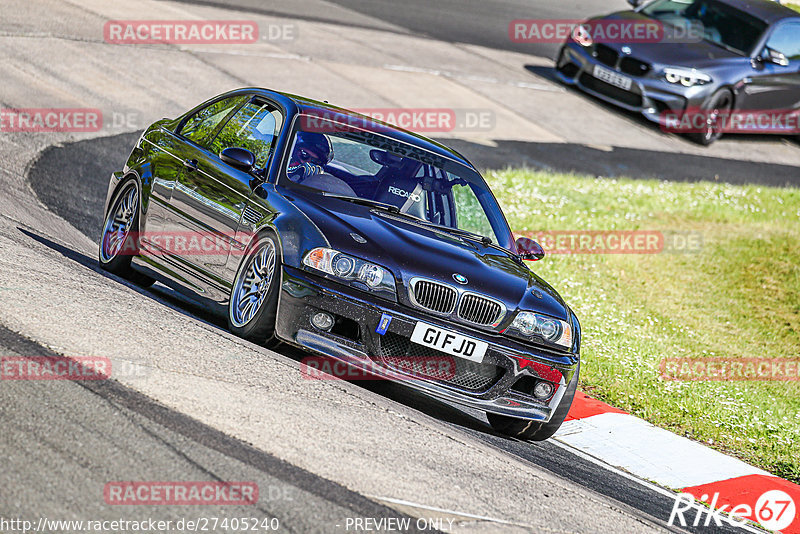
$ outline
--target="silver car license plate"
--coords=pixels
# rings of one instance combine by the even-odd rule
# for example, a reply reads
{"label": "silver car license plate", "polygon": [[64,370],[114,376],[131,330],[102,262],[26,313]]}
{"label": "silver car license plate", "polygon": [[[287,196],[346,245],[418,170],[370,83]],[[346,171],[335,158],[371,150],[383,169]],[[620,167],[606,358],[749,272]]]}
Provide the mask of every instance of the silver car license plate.
{"label": "silver car license plate", "polygon": [[618,87],[626,90],[630,90],[632,85],[632,79],[622,75],[612,70],[599,65],[595,65],[593,72],[594,77]]}

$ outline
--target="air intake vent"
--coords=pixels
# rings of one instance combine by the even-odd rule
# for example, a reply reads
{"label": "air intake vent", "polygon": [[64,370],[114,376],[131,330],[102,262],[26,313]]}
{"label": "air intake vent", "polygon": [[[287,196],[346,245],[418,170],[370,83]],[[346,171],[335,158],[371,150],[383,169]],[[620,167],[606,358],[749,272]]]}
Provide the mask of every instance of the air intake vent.
{"label": "air intake vent", "polygon": [[624,57],[620,63],[620,70],[624,73],[636,76],[644,76],[652,70],[652,66],[648,63],[629,57]]}
{"label": "air intake vent", "polygon": [[246,206],[243,212],[243,221],[248,224],[252,226],[257,224],[261,220],[262,214],[249,206]]}
{"label": "air intake vent", "polygon": [[[478,363],[448,355],[419,345],[402,336],[389,332],[380,338],[379,344],[381,357],[379,361],[385,366],[395,371],[408,374],[409,366],[416,364],[425,369],[424,379],[444,384],[474,393],[486,391],[499,381],[505,371],[500,367],[487,363]],[[452,361],[456,368],[435,369],[429,365],[432,359],[437,357],[446,358],[445,362]]]}
{"label": "air intake vent", "polygon": [[454,311],[457,298],[457,293],[455,289],[447,285],[427,280],[414,280],[412,284],[411,298],[414,303],[421,307],[436,313],[443,314],[450,314]]}
{"label": "air intake vent", "polygon": [[465,321],[482,326],[494,325],[498,323],[502,317],[504,307],[500,303],[478,295],[468,293],[463,296],[459,305],[458,312],[458,316]]}

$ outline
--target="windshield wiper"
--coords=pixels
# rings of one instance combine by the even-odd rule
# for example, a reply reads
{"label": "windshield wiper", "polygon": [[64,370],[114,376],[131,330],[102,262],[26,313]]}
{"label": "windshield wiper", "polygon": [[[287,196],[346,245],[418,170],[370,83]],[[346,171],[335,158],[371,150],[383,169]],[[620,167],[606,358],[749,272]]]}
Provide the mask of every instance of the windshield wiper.
{"label": "windshield wiper", "polygon": [[443,225],[432,222],[407,213],[398,212],[398,214],[402,215],[411,219],[418,223],[428,227],[434,228],[444,232],[458,235],[460,237],[464,237],[472,239],[474,241],[478,241],[485,246],[494,245],[493,240],[489,237],[474,233],[466,230]]}
{"label": "windshield wiper", "polygon": [[716,46],[720,47],[730,52],[743,56],[746,54],[744,52],[724,43],[718,42],[705,37],[702,37],[704,41]]}
{"label": "windshield wiper", "polygon": [[323,192],[323,196],[347,201],[372,207],[380,208],[390,212],[394,215],[399,215],[409,219],[415,223],[447,233],[454,234],[460,237],[469,239],[480,242],[483,246],[493,246],[501,249],[491,238],[465,230],[435,223],[405,212],[401,212],[397,206],[376,201],[362,198]]}
{"label": "windshield wiper", "polygon": [[322,195],[329,198],[333,198],[350,202],[370,207],[378,208],[392,213],[399,214],[400,210],[397,206],[359,197],[355,197],[347,195],[343,195],[332,193],[322,192]]}
{"label": "windshield wiper", "polygon": [[430,223],[430,224],[447,231],[451,232],[460,236],[469,238],[480,242],[485,246],[493,245],[494,243],[492,239],[487,236],[480,235],[466,230],[438,225],[434,223]]}

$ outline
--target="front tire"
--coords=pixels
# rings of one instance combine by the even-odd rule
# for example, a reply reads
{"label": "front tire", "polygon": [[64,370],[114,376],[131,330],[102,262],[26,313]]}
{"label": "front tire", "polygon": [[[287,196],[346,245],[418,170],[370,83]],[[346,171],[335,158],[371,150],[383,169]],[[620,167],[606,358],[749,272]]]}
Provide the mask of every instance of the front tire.
{"label": "front tire", "polygon": [[132,177],[119,187],[112,200],[104,225],[99,250],[98,262],[101,268],[143,287],[148,287],[154,283],[153,279],[134,270],[131,266],[132,257],[139,253],[136,234],[138,233],[140,213],[140,198],[138,182]]}
{"label": "front tire", "polygon": [[[723,124],[727,121],[733,106],[733,94],[727,89],[721,89],[715,93],[711,98],[708,105],[704,107],[702,112],[705,116],[705,128],[703,132],[693,133],[688,136],[697,143],[704,146],[709,146],[721,138],[723,134]],[[720,121],[720,116],[723,117],[721,125]]]}
{"label": "front tire", "polygon": [[543,423],[495,414],[487,413],[487,418],[492,428],[503,434],[524,440],[535,441],[543,441],[549,438],[559,429],[566,417],[572,404],[579,379],[580,363],[579,361],[571,381],[568,385],[563,397],[549,422]]}
{"label": "front tire", "polygon": [[239,267],[232,289],[228,307],[228,325],[231,332],[240,337],[261,345],[274,345],[274,335],[280,282],[281,262],[277,238],[271,233],[258,235],[249,247]]}

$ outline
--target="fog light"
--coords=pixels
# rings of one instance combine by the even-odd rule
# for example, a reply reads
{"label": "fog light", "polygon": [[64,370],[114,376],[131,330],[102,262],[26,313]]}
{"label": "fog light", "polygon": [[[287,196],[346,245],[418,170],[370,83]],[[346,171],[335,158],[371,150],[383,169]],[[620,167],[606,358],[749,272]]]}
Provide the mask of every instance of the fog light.
{"label": "fog light", "polygon": [[329,314],[324,312],[320,312],[312,315],[311,321],[312,325],[316,328],[325,331],[330,331],[334,324],[334,318]]}
{"label": "fog light", "polygon": [[537,399],[543,400],[548,398],[552,395],[554,388],[552,383],[544,381],[538,381],[535,386],[533,391],[534,395]]}

